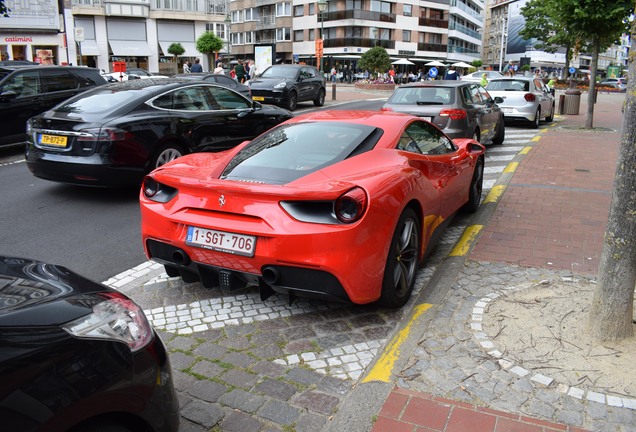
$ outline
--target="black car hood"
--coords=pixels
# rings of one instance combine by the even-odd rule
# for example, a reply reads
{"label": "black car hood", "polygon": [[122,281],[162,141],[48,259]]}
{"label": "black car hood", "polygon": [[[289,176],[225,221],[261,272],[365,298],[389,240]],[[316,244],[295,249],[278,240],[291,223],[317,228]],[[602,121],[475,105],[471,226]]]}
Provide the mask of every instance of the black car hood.
{"label": "black car hood", "polygon": [[292,79],[283,77],[275,77],[267,78],[260,77],[250,80],[250,84],[249,84],[251,88],[271,88],[278,83],[283,82],[288,82],[293,81]]}
{"label": "black car hood", "polygon": [[92,312],[92,302],[84,302],[80,299],[91,293],[110,291],[107,287],[89,280],[63,267],[27,259],[0,256],[0,327],[60,325]]}

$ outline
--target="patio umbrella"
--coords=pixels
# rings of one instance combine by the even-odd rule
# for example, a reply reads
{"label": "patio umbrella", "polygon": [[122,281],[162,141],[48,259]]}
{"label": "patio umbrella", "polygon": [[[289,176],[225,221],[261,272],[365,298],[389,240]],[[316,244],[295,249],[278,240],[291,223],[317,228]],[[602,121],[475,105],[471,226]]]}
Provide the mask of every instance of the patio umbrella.
{"label": "patio umbrella", "polygon": [[434,60],[436,61],[432,61],[425,64],[425,66],[430,66],[441,67],[445,66],[445,64],[441,62]]}
{"label": "patio umbrella", "polygon": [[392,62],[393,65],[414,65],[414,63],[405,58],[403,58],[396,61]]}
{"label": "patio umbrella", "polygon": [[473,67],[473,66],[464,62],[456,62],[458,63],[454,63],[453,66],[462,68],[466,68]]}

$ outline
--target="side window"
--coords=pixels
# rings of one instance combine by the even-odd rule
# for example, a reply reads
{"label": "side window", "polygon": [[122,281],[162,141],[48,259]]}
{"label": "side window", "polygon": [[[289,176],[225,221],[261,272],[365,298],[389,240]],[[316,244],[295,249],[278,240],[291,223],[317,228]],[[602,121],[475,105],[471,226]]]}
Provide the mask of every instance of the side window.
{"label": "side window", "polygon": [[202,111],[218,109],[218,105],[212,96],[205,87],[190,87],[186,88],[178,89],[153,100],[154,107],[169,109],[191,111]]}
{"label": "side window", "polygon": [[398,144],[398,149],[428,155],[438,155],[455,152],[456,148],[449,138],[448,138],[436,128],[430,124],[425,122],[418,121],[409,125],[403,134]]}
{"label": "side window", "polygon": [[237,81],[225,76],[219,75],[220,76],[215,76],[215,80],[220,84],[228,87],[233,89],[237,88]]}
{"label": "side window", "polygon": [[487,102],[487,101],[491,101],[492,99],[488,92],[482,87],[480,86],[478,86],[478,90],[480,94],[482,101]]}
{"label": "side window", "polygon": [[466,86],[461,88],[462,96],[464,99],[466,103],[470,104],[474,103],[474,102],[471,95],[470,87]]}
{"label": "side window", "polygon": [[475,85],[470,87],[470,91],[471,97],[474,103],[477,104],[483,104],[484,102],[482,99],[481,94],[479,90],[480,86]]}
{"label": "side window", "polygon": [[234,92],[229,90],[225,88],[215,87],[209,87],[210,92],[221,110],[228,109],[234,110],[237,109],[250,109],[252,108],[249,102],[243,97]]}
{"label": "side window", "polygon": [[14,74],[10,79],[6,81],[2,89],[0,89],[1,93],[10,92],[14,92],[16,95],[16,99],[28,97],[37,95],[41,93],[41,89],[38,71],[28,71],[20,73]]}
{"label": "side window", "polygon": [[45,84],[46,92],[52,92],[69,90],[73,90],[79,87],[74,77],[66,70],[61,69],[59,70],[46,70],[40,71],[42,82]]}
{"label": "side window", "polygon": [[315,78],[317,76],[316,69],[311,68],[307,68],[307,76],[310,78]]}
{"label": "side window", "polygon": [[105,80],[104,79],[97,70],[89,68],[79,68],[72,71],[78,78],[80,87],[86,87],[104,84]]}

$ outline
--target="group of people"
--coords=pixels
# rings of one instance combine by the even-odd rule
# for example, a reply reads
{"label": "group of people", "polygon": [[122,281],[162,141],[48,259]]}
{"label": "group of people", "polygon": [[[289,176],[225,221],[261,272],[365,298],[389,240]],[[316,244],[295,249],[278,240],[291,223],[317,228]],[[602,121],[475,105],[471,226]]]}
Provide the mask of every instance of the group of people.
{"label": "group of people", "polygon": [[349,65],[345,65],[338,71],[335,66],[332,67],[330,73],[330,82],[337,82],[338,80],[342,83],[344,82],[348,83],[352,83],[354,80],[354,73],[352,69],[347,66]]}
{"label": "group of people", "polygon": [[[255,62],[252,60],[245,60],[239,59],[234,67],[230,69],[229,74],[231,77],[241,83],[254,78],[257,74],[257,68]],[[200,63],[200,59],[196,58],[194,64],[184,60],[183,67],[183,73],[200,73],[204,71]],[[225,69],[222,62],[218,61],[213,73],[217,74],[225,74]]]}

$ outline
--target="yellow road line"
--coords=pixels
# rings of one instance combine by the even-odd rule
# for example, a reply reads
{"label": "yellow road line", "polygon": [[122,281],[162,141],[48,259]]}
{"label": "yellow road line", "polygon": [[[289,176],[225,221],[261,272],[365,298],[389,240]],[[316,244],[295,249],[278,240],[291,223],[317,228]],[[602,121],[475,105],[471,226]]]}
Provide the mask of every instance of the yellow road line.
{"label": "yellow road line", "polygon": [[470,248],[477,236],[484,227],[483,225],[473,225],[467,227],[464,232],[462,236],[458,242],[448,256],[464,256],[469,252]]}
{"label": "yellow road line", "polygon": [[491,189],[486,197],[483,202],[484,204],[497,202],[506,189],[506,186],[502,185],[499,185],[495,186]]}
{"label": "yellow road line", "polygon": [[540,136],[536,136],[532,138],[531,141],[531,142],[535,142],[539,141],[542,137]]}
{"label": "yellow road line", "polygon": [[528,146],[524,148],[518,153],[522,155],[527,155],[530,151],[533,148],[530,146]]}
{"label": "yellow road line", "polygon": [[379,381],[386,382],[390,382],[393,369],[400,353],[400,347],[409,335],[412,328],[416,320],[427,310],[433,305],[431,304],[422,304],[414,307],[414,312],[407,325],[394,336],[374,366],[367,375],[363,378],[362,382]]}
{"label": "yellow road line", "polygon": [[506,173],[514,173],[517,168],[519,164],[518,162],[511,162],[511,163],[507,165],[503,172]]}

